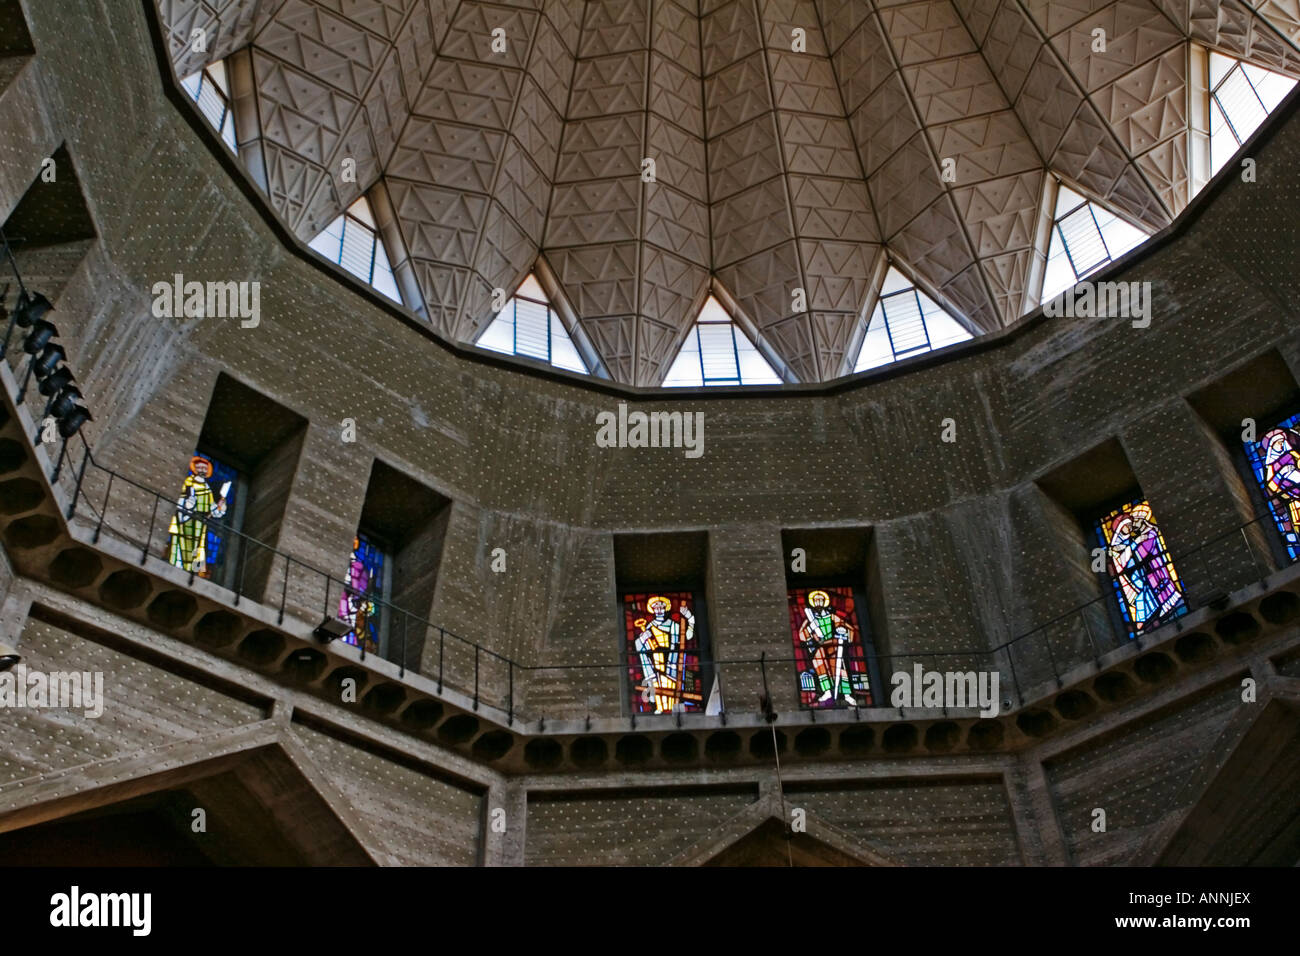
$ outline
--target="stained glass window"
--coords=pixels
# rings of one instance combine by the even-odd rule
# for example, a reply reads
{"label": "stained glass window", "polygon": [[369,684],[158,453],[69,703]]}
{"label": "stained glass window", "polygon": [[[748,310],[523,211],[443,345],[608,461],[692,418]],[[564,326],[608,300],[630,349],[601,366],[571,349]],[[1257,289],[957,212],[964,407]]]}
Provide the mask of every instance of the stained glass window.
{"label": "stained glass window", "polygon": [[688,592],[663,592],[655,594],[625,594],[623,599],[630,696],[633,713],[663,714],[680,711],[695,712],[703,710],[704,694],[698,636],[694,612],[695,596]]}
{"label": "stained glass window", "polygon": [[183,80],[182,85],[199,106],[200,110],[231,150],[238,152],[236,140],[233,112],[230,106],[230,95],[226,69],[223,61],[217,61]]}
{"label": "stained glass window", "polygon": [[792,588],[788,593],[789,610],[796,672],[802,706],[809,708],[864,707],[873,706],[864,644],[859,625],[853,589],[849,587]]}
{"label": "stained glass window", "polygon": [[192,458],[175,511],[170,520],[168,558],[171,564],[209,579],[225,562],[225,530],[228,526],[228,515],[233,514],[238,483],[236,470],[212,456],[196,453]]}
{"label": "stained glass window", "polygon": [[491,350],[539,359],[560,368],[583,373],[589,371],[564,325],[559,314],[552,306],[536,277],[531,274],[486,328],[475,344]]}
{"label": "stained glass window", "polygon": [[343,591],[339,598],[338,617],[350,626],[351,630],[341,638],[344,642],[362,647],[369,652],[378,653],[380,640],[380,610],[374,599],[382,595],[385,554],[375,543],[362,533],[355,538]]}
{"label": "stained glass window", "polygon": [[1095,531],[1107,557],[1107,568],[1117,602],[1130,638],[1146,633],[1187,611],[1182,583],[1170,557],[1161,530],[1155,521],[1149,502],[1139,499],[1112,512],[1096,522]]}
{"label": "stained glass window", "polygon": [[1300,559],[1300,413],[1286,419],[1260,437],[1258,441],[1245,443],[1246,452],[1255,478],[1267,501],[1269,510],[1291,560]]}

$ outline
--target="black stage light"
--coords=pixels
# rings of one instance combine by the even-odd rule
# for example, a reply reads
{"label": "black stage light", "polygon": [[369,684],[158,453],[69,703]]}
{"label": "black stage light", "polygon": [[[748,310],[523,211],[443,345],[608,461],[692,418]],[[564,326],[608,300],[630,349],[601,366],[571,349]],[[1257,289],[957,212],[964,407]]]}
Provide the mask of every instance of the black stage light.
{"label": "black stage light", "polygon": [[45,346],[44,350],[33,360],[33,371],[39,381],[51,376],[59,364],[67,357],[63,348],[55,342]]}
{"label": "black stage light", "polygon": [[94,420],[88,409],[80,405],[76,405],[67,414],[59,418],[59,433],[64,439],[71,438],[86,422]]}
{"label": "black stage light", "polygon": [[23,350],[29,354],[34,354],[41,351],[58,333],[57,328],[51,323],[41,319],[33,323],[31,330],[23,341]]}
{"label": "black stage light", "polygon": [[47,414],[51,414],[57,419],[61,419],[74,409],[82,398],[80,390],[74,385],[68,385],[56,396],[50,404]]}
{"label": "black stage light", "polygon": [[38,387],[39,392],[43,395],[51,398],[55,396],[74,381],[74,377],[69,368],[65,366],[57,369],[47,376],[41,377]]}
{"label": "black stage light", "polygon": [[52,310],[52,305],[41,293],[29,294],[24,291],[20,295],[14,313],[14,319],[19,327],[28,328],[41,319],[47,313]]}

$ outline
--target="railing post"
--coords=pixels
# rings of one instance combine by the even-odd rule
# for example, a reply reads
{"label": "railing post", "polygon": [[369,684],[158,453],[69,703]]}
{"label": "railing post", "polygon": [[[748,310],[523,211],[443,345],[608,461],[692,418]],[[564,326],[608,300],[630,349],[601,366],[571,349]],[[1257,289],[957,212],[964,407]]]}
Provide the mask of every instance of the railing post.
{"label": "railing post", "polygon": [[[152,533],[155,523],[159,497],[155,495],[150,524],[139,563],[143,566],[146,562],[152,539]],[[200,533],[206,533],[206,525],[204,528]]]}
{"label": "railing post", "polygon": [[445,637],[445,630],[439,627],[439,658],[438,681],[438,692],[442,694],[444,683],[444,659]]}
{"label": "railing post", "polygon": [[407,641],[408,619],[409,615],[403,611],[402,614],[402,629],[401,658],[399,664],[399,677],[405,677],[405,663],[407,655]]}
{"label": "railing post", "polygon": [[1020,706],[1024,706],[1024,700],[1019,685],[1014,663],[1014,658],[1012,652],[1014,642],[1006,645],[1009,667],[1013,682],[1013,688],[1015,689],[1017,700]]}
{"label": "railing post", "polygon": [[282,584],[282,591],[279,606],[279,613],[277,623],[282,624],[285,616],[285,607],[287,595],[287,585],[289,573],[290,559],[286,553],[284,564],[285,569]]}
{"label": "railing post", "polygon": [[243,594],[247,561],[247,544],[248,540],[242,533],[239,537],[240,548],[238,561],[239,565],[238,581],[236,585],[234,605],[238,606]]}
{"label": "railing post", "polygon": [[479,704],[479,680],[480,658],[480,648],[478,644],[474,644],[475,652],[474,692],[474,704],[473,709],[477,712]]}
{"label": "railing post", "polygon": [[73,500],[67,512],[66,516],[69,520],[74,516],[81,491],[85,473],[89,458],[89,447],[85,445],[83,439],[83,456],[75,483]]}
{"label": "railing post", "polygon": [[512,659],[508,659],[508,725],[512,725],[514,709],[513,704],[514,674],[514,665]]}
{"label": "railing post", "polygon": [[104,498],[96,528],[92,539],[92,543],[98,543],[106,515],[115,473],[110,470]]}

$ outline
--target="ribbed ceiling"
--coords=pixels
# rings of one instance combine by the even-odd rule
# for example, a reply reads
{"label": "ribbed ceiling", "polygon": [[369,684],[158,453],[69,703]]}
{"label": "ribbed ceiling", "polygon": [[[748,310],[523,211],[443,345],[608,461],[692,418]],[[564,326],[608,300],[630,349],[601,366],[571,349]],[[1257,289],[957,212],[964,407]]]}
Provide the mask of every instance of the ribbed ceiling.
{"label": "ribbed ceiling", "polygon": [[[489,320],[492,288],[514,289],[543,254],[611,375],[622,382],[650,386],[662,380],[714,277],[800,381],[826,380],[850,371],[888,251],[949,307],[983,331],[1009,324],[1035,304],[1046,233],[1041,202],[1049,171],[1152,231],[1165,226],[1192,197],[1188,149],[1195,149],[1197,75],[1189,41],[1300,78],[1300,0],[699,0],[400,0],[157,0],[180,76],[249,48],[258,120],[260,153],[272,205],[299,236],[309,241],[361,193],[382,182],[406,249],[432,325],[445,336],[470,342]],[[207,30],[207,52],[192,51],[193,29]],[[506,51],[492,53],[494,28],[505,29]],[[643,158],[654,158],[656,182],[642,181]],[[343,159],[356,160],[356,182],[343,180]],[[792,52],[794,30],[803,30],[806,52]],[[1094,52],[1095,29],[1105,30],[1106,52]]]}

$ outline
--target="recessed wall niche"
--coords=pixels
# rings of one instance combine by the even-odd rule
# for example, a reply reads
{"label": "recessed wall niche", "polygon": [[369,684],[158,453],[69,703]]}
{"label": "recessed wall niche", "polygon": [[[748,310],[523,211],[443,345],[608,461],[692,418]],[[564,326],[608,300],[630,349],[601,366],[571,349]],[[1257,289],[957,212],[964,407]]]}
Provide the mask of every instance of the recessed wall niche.
{"label": "recessed wall niche", "polygon": [[886,655],[884,601],[874,535],[869,527],[785,529],[781,533],[790,623],[785,641],[794,662],[781,677],[795,682],[801,707],[814,709],[880,706],[888,703],[888,686],[882,678],[895,669]]}
{"label": "recessed wall niche", "polygon": [[[277,545],[290,492],[298,468],[308,420],[223,372],[217,378],[195,449],[195,459],[206,459],[210,473],[205,479],[212,505],[224,500],[224,516],[217,521],[207,521],[203,532],[211,546],[202,553],[209,578],[224,586],[258,598],[265,593],[275,557],[272,551]],[[169,536],[169,560],[189,570],[193,551],[177,554],[179,528]],[[181,496],[185,498],[194,486],[187,477]],[[196,503],[198,517],[206,510],[201,494]],[[237,531],[239,535],[223,534],[223,528]],[[193,477],[195,460],[188,463]]]}
{"label": "recessed wall niche", "polygon": [[1288,491],[1300,477],[1290,468],[1286,455],[1294,459],[1300,450],[1300,437],[1294,417],[1300,413],[1300,387],[1292,370],[1280,353],[1270,349],[1187,396],[1187,400],[1211,439],[1217,469],[1230,492],[1243,523],[1250,522],[1245,534],[1251,553],[1242,556],[1243,573],[1254,573],[1254,577],[1290,564],[1300,555],[1300,524],[1296,517],[1300,499]]}
{"label": "recessed wall niche", "polygon": [[1156,507],[1148,502],[1119,439],[1111,438],[1037,479],[1037,485],[1048,498],[1049,523],[1083,602],[1093,601],[1047,630],[1043,650],[1077,659],[1080,655],[1099,654],[1119,642],[1147,634],[1188,610],[1180,570],[1172,561]]}
{"label": "recessed wall niche", "polygon": [[[381,576],[382,600],[422,621],[430,618],[450,513],[452,500],[397,469],[376,458],[372,466],[357,531],[357,541],[367,540],[379,555],[387,575]],[[424,645],[425,629],[399,614],[381,613],[372,636],[381,655],[407,667],[417,667]]]}
{"label": "recessed wall niche", "polygon": [[626,714],[717,713],[723,704],[712,658],[708,619],[709,561],[708,534],[704,531],[614,534],[616,592],[615,618],[619,652],[626,666],[622,683]]}

